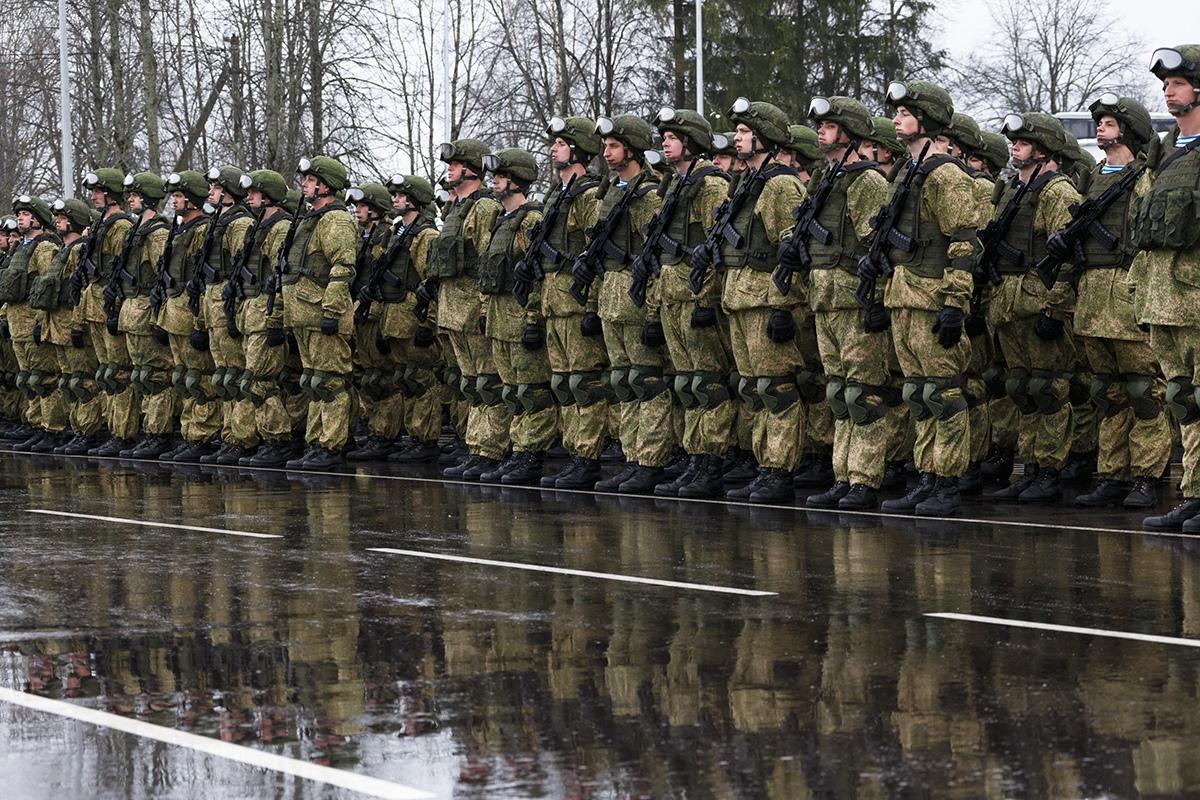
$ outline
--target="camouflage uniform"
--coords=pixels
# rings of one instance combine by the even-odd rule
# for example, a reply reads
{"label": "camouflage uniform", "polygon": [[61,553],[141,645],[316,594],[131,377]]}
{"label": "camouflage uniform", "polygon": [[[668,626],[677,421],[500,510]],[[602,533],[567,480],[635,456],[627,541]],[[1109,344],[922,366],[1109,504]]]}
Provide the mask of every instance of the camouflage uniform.
{"label": "camouflage uniform", "polygon": [[[366,308],[366,314],[356,313],[354,357],[356,385],[358,389],[359,409],[366,422],[369,439],[365,445],[347,454],[348,458],[366,460],[389,455],[403,430],[404,412],[404,398],[394,380],[395,369],[399,353],[392,350],[388,342],[380,340],[380,317],[383,310],[383,303],[373,303]],[[367,229],[360,226],[355,283],[351,290],[356,298],[371,275],[375,262],[384,255],[392,236],[391,226],[381,221],[373,221]],[[381,185],[376,185],[386,199],[390,199]]]}

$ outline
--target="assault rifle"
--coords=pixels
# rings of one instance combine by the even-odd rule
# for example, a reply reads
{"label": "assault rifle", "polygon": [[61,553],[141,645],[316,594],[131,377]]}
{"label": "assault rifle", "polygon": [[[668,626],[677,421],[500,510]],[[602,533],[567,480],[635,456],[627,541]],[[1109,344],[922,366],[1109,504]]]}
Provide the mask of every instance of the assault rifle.
{"label": "assault rifle", "polygon": [[685,249],[665,234],[684,192],[690,184],[692,175],[700,160],[696,159],[692,161],[682,179],[674,182],[658,212],[646,226],[644,243],[641,253],[634,259],[631,269],[632,282],[627,294],[638,308],[642,308],[646,299],[646,288],[650,278],[661,271],[660,250],[666,250],[672,255],[679,255]]}
{"label": "assault rifle", "polygon": [[[858,143],[856,139],[850,141],[841,158],[833,169],[826,171],[817,187],[793,212],[794,226],[792,236],[785,245],[786,249],[806,272],[811,266],[812,260],[808,247],[809,238],[814,238],[824,246],[832,242],[833,233],[818,222],[818,218],[825,206],[837,180],[843,172],[850,154],[857,151]],[[790,291],[794,270],[780,262],[771,278],[781,294],[787,295]]]}
{"label": "assault rifle", "polygon": [[513,284],[511,292],[515,300],[523,307],[527,304],[533,281],[545,279],[545,272],[543,261],[549,257],[556,267],[566,256],[555,249],[547,241],[547,237],[555,228],[565,206],[572,200],[571,189],[579,176],[574,174],[563,187],[552,205],[534,226],[530,235],[530,243],[525,253],[513,268]]}
{"label": "assault rifle", "polygon": [[[411,239],[416,228],[416,219],[413,225],[405,226],[398,232],[394,232],[388,249],[372,263],[370,273],[358,298],[359,304],[355,312],[355,320],[360,323],[367,320],[372,302],[383,300],[382,286],[387,278],[389,268],[404,250],[410,246]],[[399,222],[397,228],[403,225]]]}
{"label": "assault rifle", "polygon": [[292,216],[288,231],[286,232],[284,241],[277,255],[276,267],[263,288],[267,296],[266,310],[268,317],[273,314],[277,298],[282,292],[283,278],[287,270],[287,258],[295,238],[299,221],[303,213],[304,205],[304,199],[302,195],[297,201],[296,209]]}
{"label": "assault rifle", "polygon": [[765,180],[764,174],[772,156],[768,153],[761,165],[751,171],[739,181],[732,196],[728,196],[713,213],[715,223],[709,231],[705,241],[697,250],[693,258],[693,266],[689,273],[688,283],[692,293],[699,294],[709,266],[719,260],[722,242],[727,242],[735,248],[744,246],[745,237],[734,228],[733,221],[747,201],[753,197],[757,197]]}
{"label": "assault rifle", "polygon": [[[982,254],[979,260],[971,307],[976,310],[981,303],[985,280],[992,285],[999,285],[1002,279],[997,267],[999,259],[1006,254],[1005,239],[1025,198],[1034,182],[1040,175],[1043,165],[1039,163],[1035,168],[1029,179],[1020,185],[1008,202],[979,233],[979,239],[982,246]],[[1012,246],[1007,246],[1008,251],[1012,250]]]}
{"label": "assault rifle", "polygon": [[618,224],[624,217],[632,203],[638,196],[638,190],[647,178],[648,173],[642,172],[630,183],[625,187],[625,193],[610,210],[609,214],[589,229],[589,243],[583,252],[575,260],[572,270],[573,281],[568,291],[581,307],[586,305],[591,284],[603,274],[604,255],[614,257],[623,263],[629,261],[632,256],[611,241]]}

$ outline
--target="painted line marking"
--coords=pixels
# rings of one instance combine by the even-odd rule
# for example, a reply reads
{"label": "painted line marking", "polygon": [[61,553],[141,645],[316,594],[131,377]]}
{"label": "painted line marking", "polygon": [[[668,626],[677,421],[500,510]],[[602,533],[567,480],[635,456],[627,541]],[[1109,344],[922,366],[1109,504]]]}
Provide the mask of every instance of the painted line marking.
{"label": "painted line marking", "polygon": [[394,800],[427,800],[436,796],[428,792],[372,777],[327,767],[278,755],[74,704],[0,687],[0,700],[41,712],[59,716],[186,748],[221,758],[334,786],[376,797]]}
{"label": "painted line marking", "polygon": [[744,589],[641,577],[516,562],[501,561],[422,551],[388,548],[367,548],[369,551],[429,559],[557,574],[684,589],[753,597],[778,596],[777,592]]}
{"label": "painted line marking", "polygon": [[1200,647],[1200,639],[1172,637],[1102,629],[1079,627],[975,615],[945,612],[925,613],[923,616],[962,621],[1075,634],[1193,647]]}
{"label": "painted line marking", "polygon": [[180,524],[87,514],[43,509],[35,509],[31,508],[25,510],[30,513],[93,520],[123,524],[138,525],[146,527],[175,529],[263,539],[276,539],[285,537],[278,535]]}

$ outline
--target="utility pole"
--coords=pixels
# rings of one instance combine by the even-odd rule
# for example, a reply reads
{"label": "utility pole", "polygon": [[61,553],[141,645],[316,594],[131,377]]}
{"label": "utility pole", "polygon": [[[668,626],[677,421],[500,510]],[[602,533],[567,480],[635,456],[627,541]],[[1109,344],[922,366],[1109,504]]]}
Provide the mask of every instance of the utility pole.
{"label": "utility pole", "polygon": [[443,121],[441,142],[449,142],[453,139],[452,122],[452,97],[454,88],[451,81],[452,67],[454,57],[453,42],[451,32],[451,9],[450,0],[441,0],[441,45],[442,55],[441,64],[442,78],[441,83],[443,91],[442,115]]}
{"label": "utility pole", "polygon": [[703,0],[695,0],[695,45],[696,73],[695,100],[697,113],[704,116],[704,65],[702,12]]}
{"label": "utility pole", "polygon": [[60,94],[61,166],[62,197],[66,199],[74,198],[74,173],[70,65],[69,61],[66,16],[66,0],[58,0],[60,83]]}

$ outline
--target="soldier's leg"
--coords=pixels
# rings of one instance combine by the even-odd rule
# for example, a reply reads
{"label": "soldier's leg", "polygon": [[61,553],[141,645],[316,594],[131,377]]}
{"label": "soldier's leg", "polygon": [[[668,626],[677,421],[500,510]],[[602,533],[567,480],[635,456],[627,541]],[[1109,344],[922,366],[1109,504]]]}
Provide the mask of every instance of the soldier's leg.
{"label": "soldier's leg", "polygon": [[1166,379],[1165,404],[1169,414],[1179,423],[1183,447],[1183,470],[1180,485],[1181,494],[1185,502],[1165,515],[1148,517],[1143,520],[1143,527],[1153,530],[1179,530],[1186,525],[1191,533],[1196,514],[1200,513],[1200,393],[1196,390],[1200,382],[1200,328],[1151,325],[1150,345]]}
{"label": "soldier's leg", "polygon": [[536,465],[539,479],[541,470],[540,457],[553,445],[558,429],[557,407],[550,386],[551,371],[545,348],[532,351],[526,349],[519,343],[505,343],[507,352],[506,357],[516,384],[516,399],[520,406],[515,413],[511,430],[513,450],[537,455],[539,460]]}
{"label": "soldier's leg", "polygon": [[828,370],[823,363],[817,336],[815,314],[807,313],[798,318],[797,342],[805,365],[800,375],[799,387],[805,407],[804,441],[801,445],[802,459],[796,473],[795,484],[801,487],[826,487],[835,482],[832,465],[832,457],[835,435],[835,420],[828,399]]}
{"label": "soldier's leg", "polygon": [[620,332],[622,346],[631,363],[628,376],[628,382],[633,398],[632,406],[635,436],[633,449],[634,459],[638,465],[657,472],[666,464],[672,451],[679,443],[675,418],[677,414],[670,377],[666,373],[668,363],[664,346],[648,347],[641,341],[641,325],[621,325]]}
{"label": "soldier's leg", "polygon": [[761,409],[755,412],[753,447],[755,457],[762,469],[792,471],[799,459],[800,446],[805,439],[803,430],[805,412],[796,383],[796,375],[804,361],[794,340],[780,343],[771,341],[767,333],[768,323],[775,310],[762,308],[736,312],[731,318],[733,340],[739,344],[734,351],[740,358],[738,369],[742,376],[755,381],[755,394]]}
{"label": "soldier's leg", "polygon": [[442,370],[440,348],[431,330],[425,329],[425,333],[418,334],[406,341],[398,343],[400,350],[400,363],[405,364],[405,370],[399,381],[404,393],[404,427],[415,442],[431,446],[436,445],[441,429],[442,386],[439,375]]}
{"label": "soldier's leg", "polygon": [[[319,424],[309,426],[310,442],[328,453],[339,453],[349,437],[351,421],[356,401],[352,378],[352,356],[349,336],[340,334],[324,335],[318,330],[296,331],[301,343],[302,360],[313,371],[309,386],[314,400],[310,406],[310,414],[319,417]],[[321,466],[313,462],[306,462],[305,466]]]}
{"label": "soldier's leg", "polygon": [[717,325],[707,328],[693,328],[690,324],[692,313],[689,307],[684,306],[684,318],[680,320],[680,328],[685,338],[685,345],[690,357],[692,372],[689,392],[695,403],[691,418],[690,433],[685,433],[692,441],[692,451],[722,459],[731,444],[735,411],[730,396],[727,377],[732,365],[721,340],[720,326],[728,324],[723,315],[718,313]]}
{"label": "soldier's leg", "polygon": [[104,383],[106,390],[110,393],[109,408],[109,419],[110,431],[114,437],[127,442],[135,438],[139,430],[141,398],[131,383],[131,375],[132,365],[130,361],[124,333],[112,334],[103,323],[97,326],[102,333],[106,357]]}
{"label": "soldier's leg", "polygon": [[293,425],[286,407],[281,378],[284,366],[285,344],[271,345],[268,340],[268,331],[245,333],[244,348],[246,360],[246,373],[242,390],[254,407],[256,433],[266,442],[281,446],[290,439]]}
{"label": "soldier's leg", "polygon": [[[1070,451],[1074,424],[1074,413],[1070,399],[1070,379],[1074,362],[1074,354],[1068,337],[1052,342],[1034,341],[1035,337],[1028,342],[1028,351],[1032,355],[1030,389],[1037,411],[1034,417],[1034,444],[1033,459],[1040,467],[1061,470],[1065,464]],[[1028,324],[1032,335],[1032,324]]]}
{"label": "soldier's leg", "polygon": [[1125,378],[1125,388],[1130,404],[1131,425],[1127,436],[1122,443],[1129,451],[1128,463],[1132,477],[1156,480],[1163,474],[1169,460],[1171,448],[1171,433],[1165,405],[1165,383],[1158,368],[1158,364],[1148,342],[1115,341],[1111,343],[1120,372]]}
{"label": "soldier's leg", "polygon": [[977,470],[979,464],[986,456],[991,446],[991,428],[989,412],[989,400],[983,375],[994,361],[994,341],[991,333],[989,329],[982,334],[971,338],[971,357],[966,376],[965,389],[970,419],[970,467]]}
{"label": "soldier's leg", "polygon": [[175,368],[173,372],[173,383],[184,398],[181,404],[181,434],[187,442],[195,444],[205,442],[220,429],[220,406],[212,386],[214,364],[208,351],[195,350],[187,336],[169,333],[169,341]]}
{"label": "soldier's leg", "polygon": [[1102,479],[1113,481],[1128,481],[1132,479],[1128,438],[1135,418],[1130,407],[1125,381],[1117,360],[1114,340],[1085,337],[1082,342],[1092,376],[1089,392],[1099,418],[1097,468]]}
{"label": "soldier's leg", "polygon": [[888,385],[890,376],[887,366],[887,352],[891,345],[887,332],[869,333],[863,331],[860,315],[855,309],[831,312],[831,325],[837,328],[845,379],[844,402],[848,419],[848,451],[845,457],[848,479],[851,484],[879,490],[883,479],[889,443],[884,422],[894,401],[894,394]]}
{"label": "soldier's leg", "polygon": [[[84,454],[87,448],[97,443],[95,439],[103,427],[103,402],[95,379],[96,365],[94,349],[86,345],[82,347],[66,346],[58,351],[60,369],[66,381],[65,391],[72,397],[71,425],[76,434],[89,440],[86,447],[72,449],[71,454]],[[77,442],[79,446],[85,443]]]}
{"label": "soldier's leg", "polygon": [[848,486],[850,482],[849,455],[852,425],[845,399],[846,381],[846,365],[843,359],[843,340],[844,326],[838,312],[823,311],[815,314],[816,332],[819,356],[826,375],[826,402],[831,412],[834,431],[832,465],[835,482]]}
{"label": "soldier's leg", "polygon": [[630,368],[632,363],[626,342],[640,334],[640,327],[607,320],[603,324],[603,334],[605,347],[610,363],[607,375],[610,395],[614,400],[614,411],[618,417],[617,434],[628,464],[637,463],[637,425],[638,419],[636,397],[630,384]]}
{"label": "soldier's leg", "polygon": [[468,421],[466,440],[471,452],[493,461],[500,461],[504,456],[510,443],[510,434],[513,412],[511,407],[505,403],[505,382],[500,371],[501,367],[495,359],[491,340],[487,337],[470,334],[466,336],[467,349],[459,352],[459,361],[466,377],[468,367],[476,373],[475,383],[469,389],[474,401]]}

